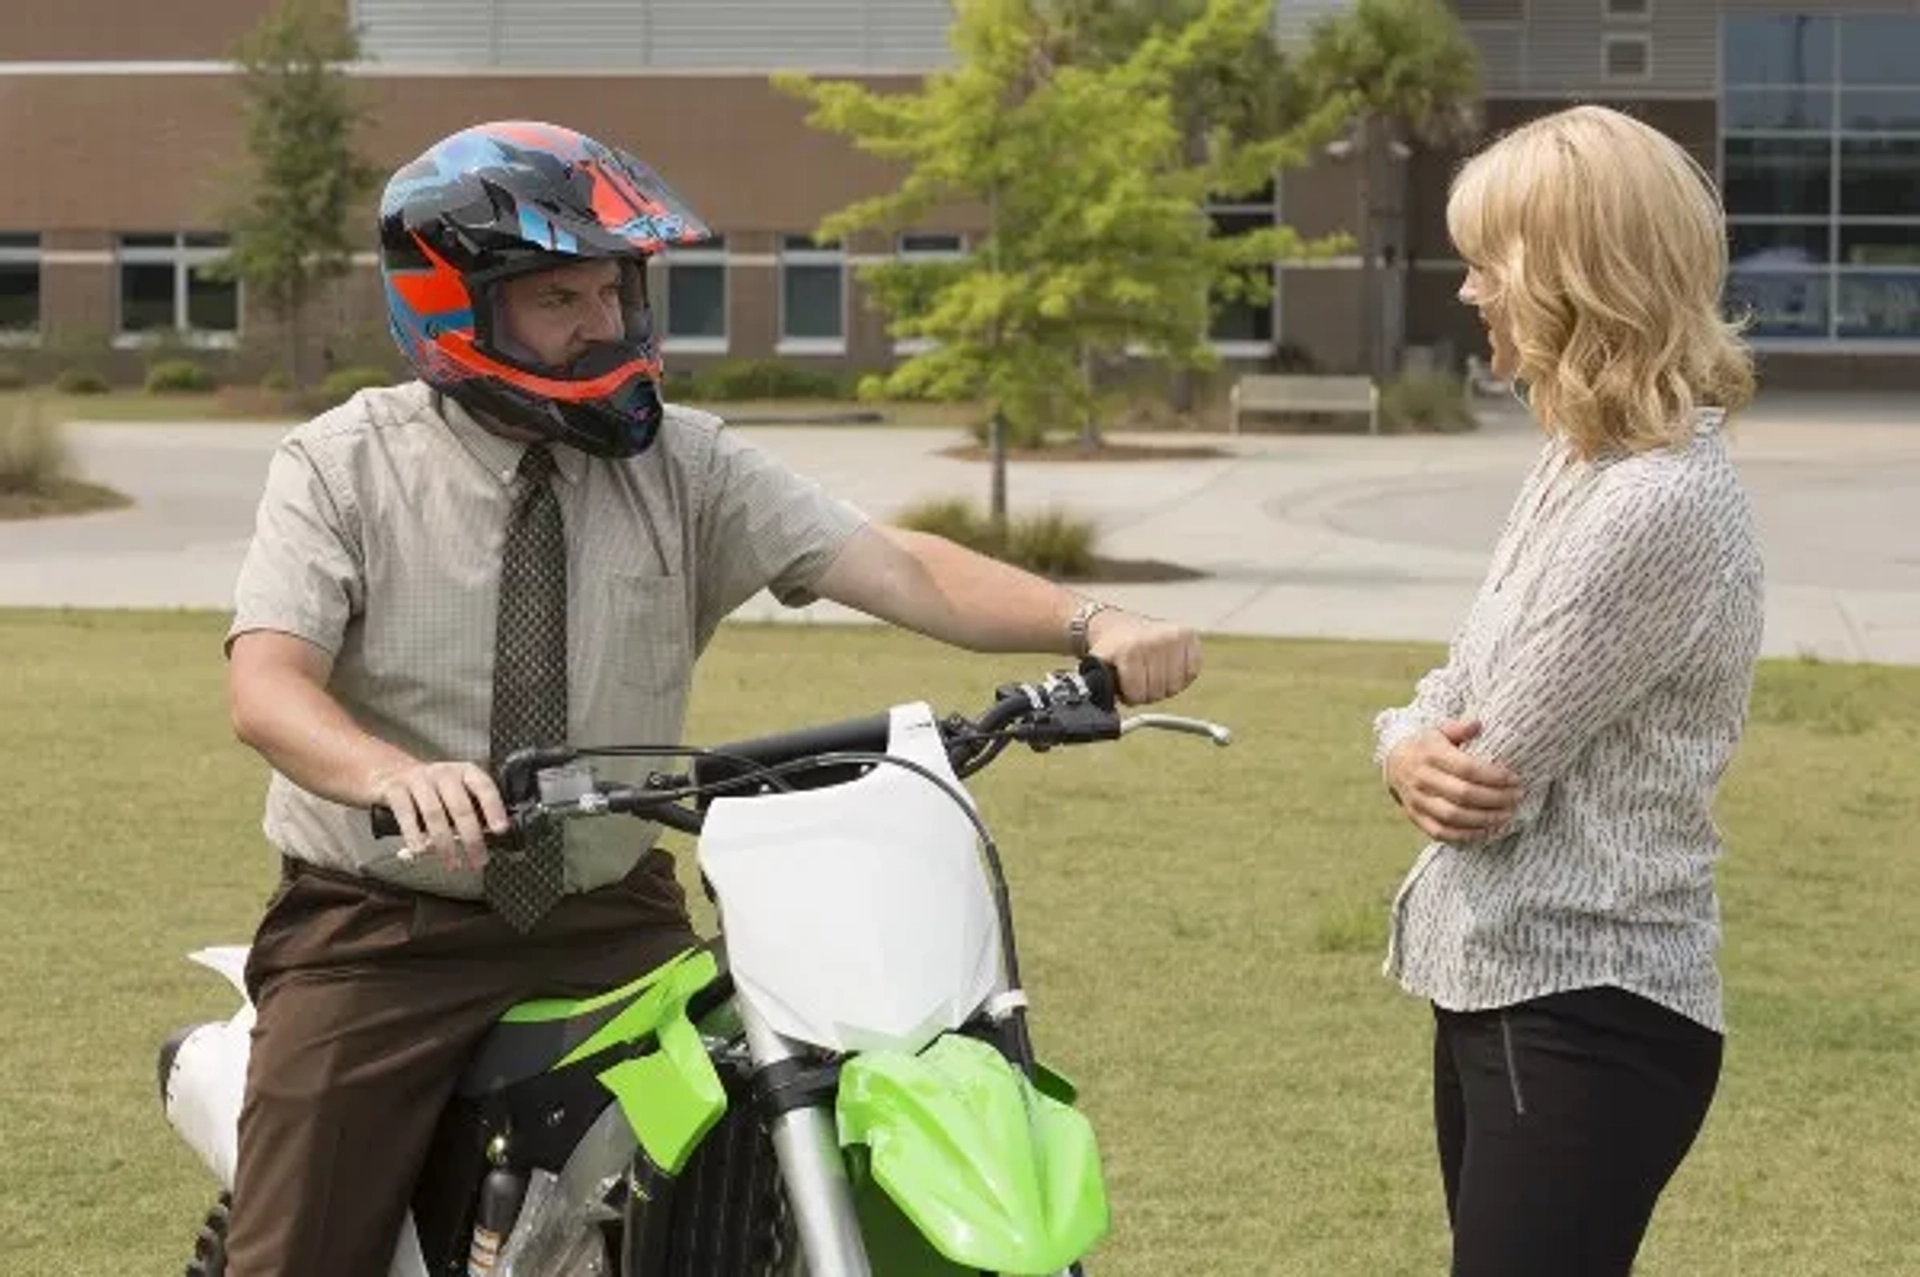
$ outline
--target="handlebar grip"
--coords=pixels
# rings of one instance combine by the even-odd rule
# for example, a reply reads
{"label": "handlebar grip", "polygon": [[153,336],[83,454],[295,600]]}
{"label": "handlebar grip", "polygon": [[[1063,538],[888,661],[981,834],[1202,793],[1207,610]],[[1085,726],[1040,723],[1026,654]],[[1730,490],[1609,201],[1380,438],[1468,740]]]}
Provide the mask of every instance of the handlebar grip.
{"label": "handlebar grip", "polygon": [[375,804],[369,811],[372,832],[375,837],[391,837],[400,835],[402,831],[395,815],[391,808],[384,804]]}
{"label": "handlebar grip", "polygon": [[1087,656],[1080,661],[1079,671],[1088,688],[1090,697],[1096,706],[1109,713],[1115,712],[1119,685],[1119,679],[1116,667],[1097,657]]}

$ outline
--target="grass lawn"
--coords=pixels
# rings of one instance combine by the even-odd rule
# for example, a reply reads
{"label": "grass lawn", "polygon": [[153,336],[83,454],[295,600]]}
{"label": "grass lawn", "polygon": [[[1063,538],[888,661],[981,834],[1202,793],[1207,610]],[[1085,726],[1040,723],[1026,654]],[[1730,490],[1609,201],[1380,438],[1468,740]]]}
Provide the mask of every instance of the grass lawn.
{"label": "grass lawn", "polygon": [[[1383,906],[1418,848],[1367,765],[1369,715],[1407,692],[1433,650],[1393,646],[1219,641],[1185,709],[1229,721],[1240,737],[1229,751],[1161,734],[1042,757],[1010,752],[976,787],[1006,852],[1042,1053],[1078,1081],[1103,1143],[1116,1227],[1090,1267],[1099,1276],[1429,1274],[1445,1271],[1445,1229],[1428,1129],[1428,1012],[1380,978]],[[9,728],[6,930],[1,940],[0,1223],[13,1271],[43,1277],[179,1271],[213,1184],[160,1115],[153,1066],[156,1047],[174,1027],[231,1011],[225,985],[183,958],[190,947],[246,939],[275,873],[257,832],[263,768],[227,735],[220,684],[219,616],[0,612],[0,713]],[[1732,1040],[1718,1105],[1654,1224],[1639,1277],[1821,1277],[1920,1272],[1920,979],[1911,953],[1920,891],[1920,672],[1780,662],[1764,669],[1750,738],[1721,806],[1731,850],[1722,876]],[[692,734],[708,741],[926,697],[940,709],[976,709],[999,678],[1040,672],[1044,662],[952,656],[922,641],[874,631],[725,630],[703,671]]]}

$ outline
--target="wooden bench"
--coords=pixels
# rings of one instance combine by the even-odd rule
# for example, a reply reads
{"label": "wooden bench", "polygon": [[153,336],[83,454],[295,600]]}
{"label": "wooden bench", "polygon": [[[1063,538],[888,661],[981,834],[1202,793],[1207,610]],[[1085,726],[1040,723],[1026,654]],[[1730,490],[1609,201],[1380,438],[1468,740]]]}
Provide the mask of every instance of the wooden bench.
{"label": "wooden bench", "polygon": [[1230,433],[1239,434],[1242,413],[1275,412],[1362,414],[1368,417],[1370,435],[1379,433],[1379,390],[1370,377],[1360,376],[1248,374],[1239,378],[1229,391]]}

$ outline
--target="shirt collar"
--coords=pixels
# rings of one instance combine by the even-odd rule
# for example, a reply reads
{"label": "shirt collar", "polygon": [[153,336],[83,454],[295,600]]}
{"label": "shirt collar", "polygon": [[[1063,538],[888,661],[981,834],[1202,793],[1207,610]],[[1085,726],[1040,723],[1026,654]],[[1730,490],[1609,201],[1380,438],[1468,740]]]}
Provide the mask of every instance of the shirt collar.
{"label": "shirt collar", "polygon": [[[457,441],[501,484],[509,487],[513,484],[521,458],[527,445],[498,435],[482,426],[469,411],[451,397],[441,394],[435,396],[440,415]],[[550,447],[559,474],[567,482],[577,484],[583,480],[588,462],[587,456],[575,448],[553,443]]]}

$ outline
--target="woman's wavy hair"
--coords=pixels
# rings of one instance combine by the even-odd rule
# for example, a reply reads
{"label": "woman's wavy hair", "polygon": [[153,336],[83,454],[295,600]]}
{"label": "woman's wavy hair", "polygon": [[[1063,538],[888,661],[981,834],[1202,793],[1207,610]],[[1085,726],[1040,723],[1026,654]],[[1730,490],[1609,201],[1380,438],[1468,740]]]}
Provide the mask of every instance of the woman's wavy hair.
{"label": "woman's wavy hair", "polygon": [[1710,406],[1737,413],[1754,398],[1755,378],[1751,353],[1720,305],[1729,258],[1724,210],[1711,176],[1669,137],[1618,111],[1585,104],[1533,120],[1498,139],[1467,162],[1453,180],[1447,211],[1449,233],[1462,256],[1487,279],[1489,304],[1514,337],[1528,404],[1544,427],[1563,433],[1583,456],[1641,451],[1682,442],[1691,434],[1693,409]]}

